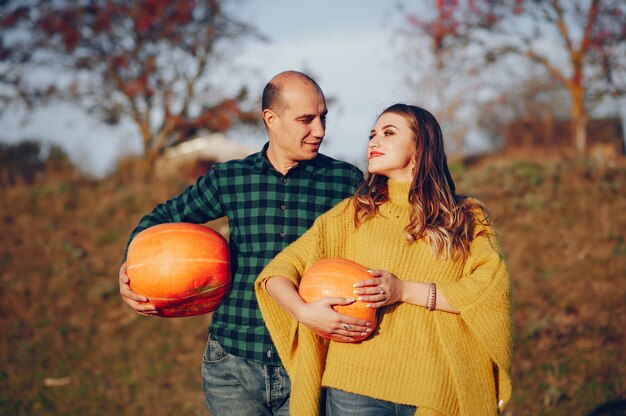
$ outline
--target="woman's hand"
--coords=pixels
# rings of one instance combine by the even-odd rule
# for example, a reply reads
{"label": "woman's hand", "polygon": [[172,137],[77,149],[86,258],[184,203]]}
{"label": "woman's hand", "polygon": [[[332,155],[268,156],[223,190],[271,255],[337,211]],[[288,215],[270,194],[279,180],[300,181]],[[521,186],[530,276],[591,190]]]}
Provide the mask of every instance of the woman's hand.
{"label": "woman's hand", "polygon": [[309,303],[302,303],[299,307],[296,313],[296,320],[317,332],[322,332],[328,334],[345,341],[354,341],[353,337],[362,337],[370,333],[372,329],[369,322],[364,320],[350,317],[339,313],[334,310],[332,306],[346,306],[356,301],[354,299],[337,297],[337,298],[328,297]]}
{"label": "woman's hand", "polygon": [[315,331],[330,334],[345,341],[354,341],[353,337],[362,337],[373,330],[367,321],[342,315],[333,309],[333,305],[346,306],[356,301],[354,299],[341,297],[331,297],[321,299],[315,302],[307,303],[301,298],[293,282],[283,276],[273,276],[266,281],[265,288],[268,294],[295,319]]}
{"label": "woman's hand", "polygon": [[361,281],[354,284],[355,289],[354,293],[359,301],[367,302],[367,307],[378,308],[403,301],[404,282],[389,272],[384,270],[369,270],[368,272],[372,275],[372,279]]}

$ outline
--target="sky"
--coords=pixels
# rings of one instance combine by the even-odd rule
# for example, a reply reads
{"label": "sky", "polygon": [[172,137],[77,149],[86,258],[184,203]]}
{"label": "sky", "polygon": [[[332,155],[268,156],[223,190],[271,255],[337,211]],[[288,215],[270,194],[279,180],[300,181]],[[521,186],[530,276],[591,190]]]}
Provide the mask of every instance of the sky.
{"label": "sky", "polygon": [[[312,2],[285,0],[244,1],[238,12],[240,18],[252,24],[268,38],[267,42],[247,42],[235,58],[244,67],[255,68],[253,77],[247,71],[240,74],[250,86],[260,93],[264,85],[274,75],[286,69],[303,70],[311,74],[318,82],[327,96],[336,99],[329,107],[326,137],[321,152],[357,164],[363,164],[368,134],[377,116],[387,106],[400,101],[411,101],[403,84],[404,70],[398,49],[394,45],[394,37],[399,27],[400,16],[394,2],[365,0],[319,0]],[[51,108],[40,109],[27,116],[24,112],[12,111],[0,115],[0,140],[16,141],[28,138],[45,138],[48,142],[63,145],[76,165],[96,175],[103,175],[112,170],[118,156],[138,151],[140,147],[140,138],[134,127],[128,124],[113,128],[88,117],[78,109],[69,105],[56,104]],[[226,135],[255,149],[261,148],[265,140],[262,133],[252,137],[248,134],[239,132]],[[237,73],[224,73],[225,82],[238,82]]]}
{"label": "sky", "polygon": [[[230,67],[224,67],[215,74],[216,81],[226,86],[238,87],[244,82],[258,97],[266,83],[274,74],[290,69],[306,71],[316,79],[328,98],[334,98],[329,104],[326,137],[321,151],[333,157],[349,161],[363,168],[368,134],[378,114],[392,103],[401,102],[429,106],[421,102],[418,92],[408,86],[405,80],[408,73],[415,70],[402,56],[401,48],[404,42],[397,32],[404,26],[403,17],[397,7],[397,1],[355,0],[317,0],[311,3],[300,0],[244,0],[233,4],[240,19],[251,24],[269,40],[265,42],[248,41],[228,59],[244,70],[234,70]],[[31,137],[62,145],[79,167],[98,176],[111,172],[120,156],[141,151],[141,141],[135,126],[128,122],[116,127],[105,125],[83,113],[80,109],[66,104],[55,105],[28,113],[13,110],[0,115],[0,140],[13,142]],[[257,135],[245,130],[226,133],[230,138],[256,151],[267,141],[262,128]],[[410,0],[410,9],[423,17],[435,13],[425,0]],[[626,105],[621,109],[622,119],[626,121]],[[415,47],[429,48],[429,44],[419,45],[416,39]],[[475,150],[481,151],[479,143],[474,142]]]}

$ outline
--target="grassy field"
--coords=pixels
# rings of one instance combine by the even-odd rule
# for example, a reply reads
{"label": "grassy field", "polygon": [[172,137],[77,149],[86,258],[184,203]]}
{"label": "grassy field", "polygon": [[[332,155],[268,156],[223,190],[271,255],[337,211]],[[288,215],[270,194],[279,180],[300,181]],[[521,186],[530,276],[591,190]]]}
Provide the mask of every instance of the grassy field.
{"label": "grassy field", "polygon": [[[76,176],[55,174],[30,185],[20,185],[0,191],[0,364],[0,415],[112,415],[116,414],[205,415],[200,383],[200,361],[206,340],[208,316],[177,319],[146,318],[129,311],[118,295],[117,272],[127,237],[144,212],[181,189],[181,183],[150,183],[113,177],[97,182]],[[512,276],[514,291],[514,393],[506,415],[596,415],[625,414],[626,349],[624,344],[626,313],[626,167],[602,168],[591,165],[493,161],[471,168],[455,163],[454,174],[459,192],[481,197],[492,210]]]}

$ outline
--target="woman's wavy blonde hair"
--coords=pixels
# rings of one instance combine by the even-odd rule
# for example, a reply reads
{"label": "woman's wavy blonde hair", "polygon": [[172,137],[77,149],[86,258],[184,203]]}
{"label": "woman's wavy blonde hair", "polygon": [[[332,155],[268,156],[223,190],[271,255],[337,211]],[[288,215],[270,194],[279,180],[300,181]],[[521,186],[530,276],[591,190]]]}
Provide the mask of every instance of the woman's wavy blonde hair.
{"label": "woman's wavy blonde hair", "polygon": [[[410,220],[406,228],[409,240],[416,241],[425,238],[436,257],[467,260],[470,244],[474,237],[474,228],[477,223],[490,224],[490,218],[485,206],[475,199],[455,194],[455,186],[448,167],[441,129],[435,117],[425,109],[416,106],[404,104],[394,104],[381,113],[392,113],[402,116],[407,122],[415,137],[414,172],[408,199],[411,206]],[[357,227],[377,214],[379,206],[388,200],[387,177],[382,175],[368,174],[366,179],[357,190],[353,198],[355,213],[354,220]]]}

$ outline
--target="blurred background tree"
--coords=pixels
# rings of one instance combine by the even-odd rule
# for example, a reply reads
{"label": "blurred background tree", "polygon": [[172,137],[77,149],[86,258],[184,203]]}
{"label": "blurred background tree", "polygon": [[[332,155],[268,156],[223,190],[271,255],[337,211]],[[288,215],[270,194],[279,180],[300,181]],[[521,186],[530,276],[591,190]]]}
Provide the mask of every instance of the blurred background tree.
{"label": "blurred background tree", "polygon": [[59,145],[42,146],[41,141],[33,139],[28,139],[15,144],[0,143],[0,189],[4,189],[21,183],[31,185],[41,176],[60,172],[66,175],[70,174],[74,169],[66,152]]}
{"label": "blurred background tree", "polygon": [[506,85],[487,101],[478,104],[476,124],[481,133],[488,143],[495,148],[500,148],[505,145],[503,134],[516,120],[538,120],[567,119],[569,116],[568,107],[561,104],[568,102],[569,98],[567,90],[542,71],[534,71],[517,83]]}
{"label": "blurred background tree", "polygon": [[152,167],[156,157],[167,147],[187,139],[198,131],[221,132],[241,123],[258,124],[256,113],[248,109],[246,88],[243,84],[234,92],[227,92],[211,81],[211,75],[230,62],[223,59],[226,52],[233,53],[240,42],[250,38],[263,39],[252,26],[237,19],[223,0],[153,0],[27,1],[5,0],[0,2],[0,99],[3,107],[20,101],[30,107],[46,104],[51,98],[72,102],[112,125],[128,117],[136,127],[142,140],[143,158],[146,167]]}
{"label": "blurred background tree", "polygon": [[[455,119],[456,130],[447,135],[462,143],[467,126],[459,124],[464,112],[473,114],[469,118],[475,120],[481,116],[477,111],[504,109],[503,95],[519,87],[540,83],[554,91],[556,87],[566,91],[569,99],[569,117],[572,123],[573,142],[579,154],[584,155],[587,143],[586,128],[590,113],[601,102],[626,95],[626,80],[623,75],[626,68],[626,2],[615,0],[536,0],[431,0],[435,15],[429,16],[401,7],[407,19],[407,25],[404,29],[409,54],[416,56],[413,62],[428,63],[431,75],[427,78],[420,73],[408,74],[409,81],[417,82],[420,92],[428,94],[445,125],[447,120]],[[429,41],[430,49],[419,49],[420,42],[426,37]],[[504,111],[516,111],[511,106]]]}

